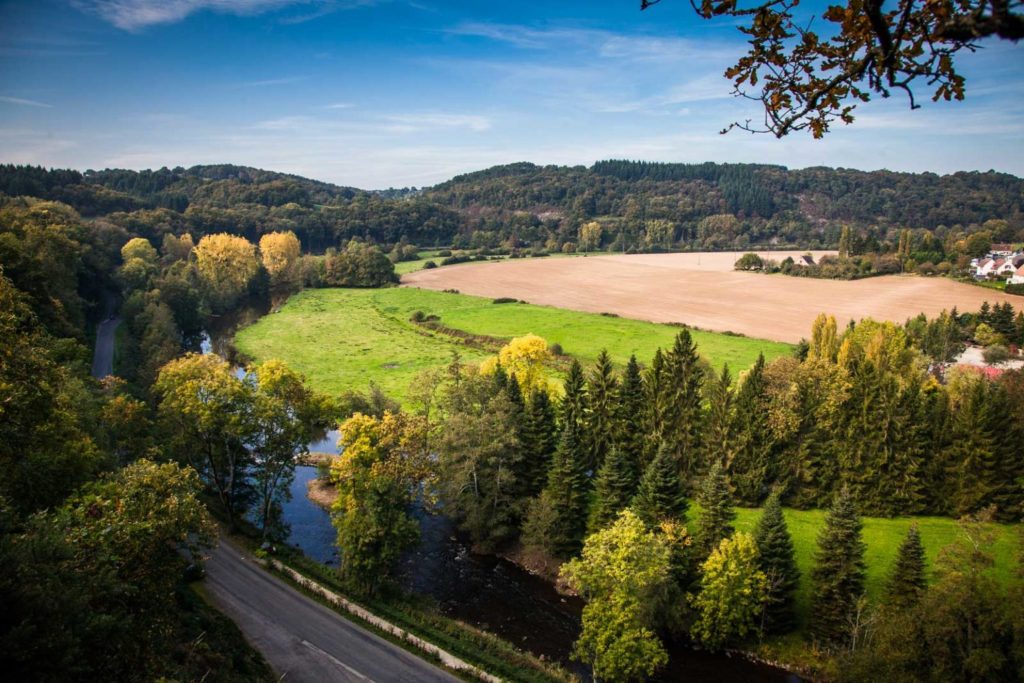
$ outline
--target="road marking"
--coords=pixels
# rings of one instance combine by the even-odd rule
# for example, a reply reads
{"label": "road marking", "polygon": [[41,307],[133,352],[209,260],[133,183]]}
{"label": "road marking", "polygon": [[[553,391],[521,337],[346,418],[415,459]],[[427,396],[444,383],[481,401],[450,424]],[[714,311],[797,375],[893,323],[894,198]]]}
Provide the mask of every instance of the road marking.
{"label": "road marking", "polygon": [[374,683],[372,680],[351,667],[342,662],[335,657],[306,640],[302,640],[301,642],[304,646],[325,657],[338,666],[344,669],[356,677],[369,683]]}

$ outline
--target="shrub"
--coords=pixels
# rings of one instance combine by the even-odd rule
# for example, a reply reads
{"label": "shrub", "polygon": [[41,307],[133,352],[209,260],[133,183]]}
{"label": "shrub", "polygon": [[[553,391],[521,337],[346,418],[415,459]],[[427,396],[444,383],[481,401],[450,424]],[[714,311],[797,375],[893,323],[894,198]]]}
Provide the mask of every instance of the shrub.
{"label": "shrub", "polygon": [[552,355],[556,356],[560,356],[564,355],[564,351],[560,343],[554,343],[549,346],[549,350]]}
{"label": "shrub", "polygon": [[445,249],[438,251],[436,255],[440,257],[447,257],[452,256],[452,251],[449,249]]}
{"label": "shrub", "polygon": [[500,304],[517,303],[518,301],[517,299],[508,297],[501,297],[493,299],[492,304]]}
{"label": "shrub", "polygon": [[438,267],[438,265],[435,261],[431,260],[429,260],[424,264],[423,269],[433,269]]}
{"label": "shrub", "polygon": [[419,323],[423,322],[426,318],[426,314],[421,310],[417,310],[411,315],[410,320],[415,323]]}

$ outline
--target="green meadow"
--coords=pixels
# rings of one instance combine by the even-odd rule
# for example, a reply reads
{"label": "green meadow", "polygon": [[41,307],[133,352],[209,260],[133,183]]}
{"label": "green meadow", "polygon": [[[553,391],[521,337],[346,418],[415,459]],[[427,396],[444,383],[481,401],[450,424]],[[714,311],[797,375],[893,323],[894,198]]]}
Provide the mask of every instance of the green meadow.
{"label": "green meadow", "polygon": [[[277,357],[304,374],[319,389],[336,395],[348,390],[365,390],[371,381],[400,401],[419,371],[446,365],[457,351],[468,363],[483,359],[488,354],[455,338],[423,328],[409,321],[415,311],[438,316],[442,325],[472,334],[509,339],[531,333],[562,346],[563,352],[579,359],[589,366],[604,348],[620,366],[633,354],[646,365],[658,348],[670,347],[680,328],[674,326],[519,303],[494,304],[491,299],[409,288],[380,289],[328,289],[303,291],[289,299],[281,309],[237,333],[234,344],[244,355],[256,361]],[[761,352],[769,359],[791,353],[790,344],[694,330],[692,334],[700,352],[715,368],[727,363],[735,374],[749,367]]]}
{"label": "green meadow", "polygon": [[[865,545],[866,587],[868,597],[875,605],[883,598],[887,578],[896,559],[899,546],[911,524],[917,523],[926,553],[929,571],[933,571],[940,551],[955,541],[962,533],[955,519],[939,517],[900,517],[892,518],[864,517],[862,534]],[[794,545],[796,560],[801,573],[801,580],[797,595],[798,613],[802,627],[806,627],[810,607],[811,589],[810,574],[815,562],[818,535],[824,525],[826,511],[785,509],[784,514]],[[1014,577],[1021,538],[1021,526],[993,524],[989,528],[995,535],[993,576],[1005,585]],[[738,531],[753,533],[762,511],[758,508],[737,508],[735,526]],[[694,509],[688,516],[694,520],[698,513]]]}

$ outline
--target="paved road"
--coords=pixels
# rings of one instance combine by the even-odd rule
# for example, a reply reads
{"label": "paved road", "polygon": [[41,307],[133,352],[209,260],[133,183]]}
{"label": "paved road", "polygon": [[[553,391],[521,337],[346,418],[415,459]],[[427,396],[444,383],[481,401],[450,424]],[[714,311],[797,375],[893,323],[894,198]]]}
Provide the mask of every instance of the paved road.
{"label": "paved road", "polygon": [[455,683],[458,679],[402,649],[352,623],[331,610],[302,594],[258,566],[246,552],[222,539],[207,563],[206,588],[216,606],[236,623],[256,649],[260,651],[285,682],[329,682],[424,683]]}
{"label": "paved road", "polygon": [[101,378],[113,374],[113,361],[116,329],[120,322],[120,318],[115,315],[116,307],[116,300],[112,295],[108,295],[105,304],[107,317],[97,327],[97,336],[92,371],[93,378]]}

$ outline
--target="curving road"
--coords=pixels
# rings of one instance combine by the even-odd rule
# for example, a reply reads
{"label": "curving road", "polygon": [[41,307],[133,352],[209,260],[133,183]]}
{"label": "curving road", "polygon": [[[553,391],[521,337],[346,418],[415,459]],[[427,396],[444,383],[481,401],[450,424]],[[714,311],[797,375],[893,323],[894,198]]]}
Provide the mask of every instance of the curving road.
{"label": "curving road", "polygon": [[97,334],[92,371],[93,377],[99,379],[113,374],[113,361],[116,329],[120,323],[120,319],[116,314],[116,299],[111,295],[107,295],[105,305],[107,317],[97,325]]}
{"label": "curving road", "polygon": [[351,622],[263,570],[248,553],[222,538],[219,547],[212,550],[207,564],[206,590],[215,606],[234,621],[257,650],[261,652],[283,681],[317,683],[335,682],[418,683],[456,683],[459,679]]}

